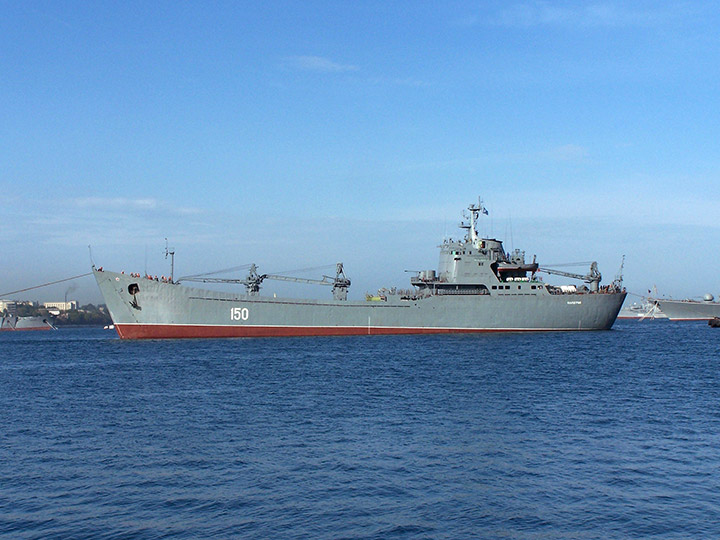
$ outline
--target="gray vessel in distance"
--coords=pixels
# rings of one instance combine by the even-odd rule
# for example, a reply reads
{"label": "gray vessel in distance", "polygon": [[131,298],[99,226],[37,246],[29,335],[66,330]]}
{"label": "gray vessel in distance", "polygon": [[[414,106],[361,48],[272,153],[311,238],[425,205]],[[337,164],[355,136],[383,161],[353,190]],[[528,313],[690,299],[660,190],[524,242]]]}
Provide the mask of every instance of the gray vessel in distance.
{"label": "gray vessel in distance", "polygon": [[48,316],[18,316],[10,314],[5,314],[0,320],[0,331],[27,331],[50,330],[56,330],[56,327],[51,323],[52,319]]}
{"label": "gray vessel in distance", "polygon": [[[120,338],[128,339],[348,335],[459,333],[498,331],[553,331],[606,330],[611,328],[626,296],[620,277],[607,286],[600,286],[601,276],[595,262],[586,276],[538,267],[536,261],[527,264],[523,251],[505,252],[501,240],[479,237],[477,230],[478,219],[487,212],[480,201],[468,207],[469,214],[460,226],[465,236],[459,240],[446,239],[440,247],[440,258],[437,270],[420,271],[410,279],[412,290],[384,289],[359,301],[347,300],[350,283],[340,262],[334,279],[310,280],[258,273],[254,264],[246,279],[183,278],[182,283],[135,274],[116,273],[92,268]],[[321,283],[332,286],[333,298],[328,300],[281,298],[260,295],[261,284],[267,278]],[[581,279],[588,285],[558,287],[546,284],[536,276],[539,271]],[[220,282],[245,286],[245,292],[225,292],[185,286],[187,281]]]}
{"label": "gray vessel in distance", "polygon": [[711,293],[706,293],[701,300],[689,299],[683,300],[661,299],[659,298],[655,300],[663,311],[670,320],[681,321],[707,321],[720,316],[720,302],[716,301]]}

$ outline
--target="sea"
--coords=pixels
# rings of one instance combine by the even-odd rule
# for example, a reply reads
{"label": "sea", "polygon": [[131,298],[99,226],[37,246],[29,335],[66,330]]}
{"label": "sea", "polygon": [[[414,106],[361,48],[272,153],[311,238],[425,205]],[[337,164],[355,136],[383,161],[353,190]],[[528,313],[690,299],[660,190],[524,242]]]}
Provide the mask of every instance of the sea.
{"label": "sea", "polygon": [[494,333],[473,335],[123,341],[112,331],[97,328],[1,334],[0,339],[0,537],[16,539],[473,539],[720,538],[720,332],[704,322],[618,321],[611,331],[594,332]]}

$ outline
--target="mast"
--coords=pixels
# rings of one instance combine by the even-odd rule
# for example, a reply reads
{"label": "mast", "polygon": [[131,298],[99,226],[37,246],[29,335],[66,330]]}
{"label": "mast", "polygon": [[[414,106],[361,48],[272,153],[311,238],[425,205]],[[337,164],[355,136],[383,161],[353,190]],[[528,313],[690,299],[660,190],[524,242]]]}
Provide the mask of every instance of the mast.
{"label": "mast", "polygon": [[470,240],[474,247],[477,243],[478,236],[477,235],[476,226],[477,208],[471,204],[468,208],[470,211]]}
{"label": "mast", "polygon": [[[165,253],[165,258],[166,260],[169,254],[171,258],[171,268],[170,281],[174,283],[174,258],[175,252],[174,248],[168,248],[168,240],[169,239],[165,238],[166,242]],[[147,270],[146,273],[147,275]]]}
{"label": "mast", "polygon": [[479,237],[477,231],[478,218],[482,214],[488,215],[488,212],[484,206],[482,199],[478,196],[478,205],[471,204],[468,208],[470,214],[469,239],[473,246],[479,249]]}

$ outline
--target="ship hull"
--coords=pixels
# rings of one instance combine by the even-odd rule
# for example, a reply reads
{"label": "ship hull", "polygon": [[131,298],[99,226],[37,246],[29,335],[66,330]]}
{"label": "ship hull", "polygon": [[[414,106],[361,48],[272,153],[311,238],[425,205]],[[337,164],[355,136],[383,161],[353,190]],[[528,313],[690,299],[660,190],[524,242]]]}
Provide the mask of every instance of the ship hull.
{"label": "ship hull", "polygon": [[690,321],[694,320],[701,321],[706,321],[720,316],[720,303],[712,301],[674,300],[658,300],[659,307],[663,313],[665,313],[670,320],[683,321]]}
{"label": "ship hull", "polygon": [[405,299],[390,297],[385,301],[353,301],[274,298],[201,289],[98,270],[94,273],[119,336],[126,339],[258,337],[472,333],[477,332],[599,330],[609,329],[615,321],[626,293],[584,294],[539,294],[522,291],[520,284],[517,292],[497,295],[436,295],[418,299]]}
{"label": "ship hull", "polygon": [[0,331],[42,331],[55,329],[48,321],[48,319],[38,316],[26,316],[28,317],[9,318],[3,319]]}
{"label": "ship hull", "polygon": [[620,320],[644,320],[648,319],[655,320],[668,318],[659,308],[654,302],[647,302],[641,305],[635,304],[628,306],[624,306],[620,311],[617,317]]}

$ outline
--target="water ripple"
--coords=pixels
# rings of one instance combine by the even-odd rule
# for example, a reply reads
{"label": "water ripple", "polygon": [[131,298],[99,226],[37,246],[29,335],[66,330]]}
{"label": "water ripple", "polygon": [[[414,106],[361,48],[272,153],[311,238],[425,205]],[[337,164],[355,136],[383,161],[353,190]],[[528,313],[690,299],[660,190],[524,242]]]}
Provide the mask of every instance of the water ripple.
{"label": "water ripple", "polygon": [[30,335],[1,336],[0,389],[0,536],[10,538],[179,538],[433,538],[720,538],[720,407],[720,362],[715,331],[703,324],[621,321],[612,332],[451,336],[122,342],[99,330],[67,330]]}

